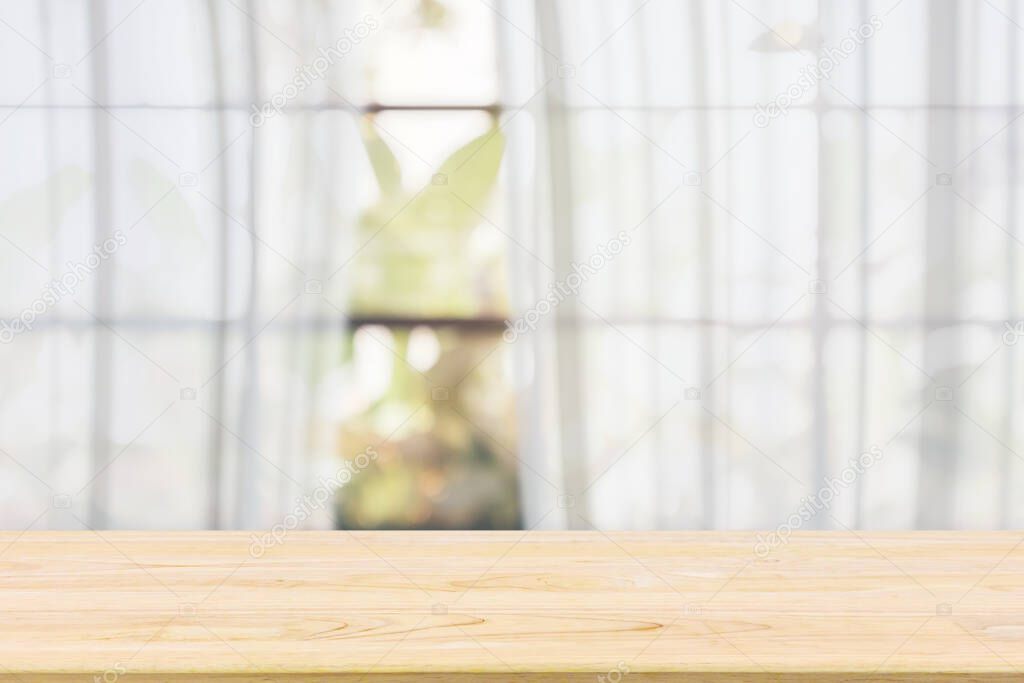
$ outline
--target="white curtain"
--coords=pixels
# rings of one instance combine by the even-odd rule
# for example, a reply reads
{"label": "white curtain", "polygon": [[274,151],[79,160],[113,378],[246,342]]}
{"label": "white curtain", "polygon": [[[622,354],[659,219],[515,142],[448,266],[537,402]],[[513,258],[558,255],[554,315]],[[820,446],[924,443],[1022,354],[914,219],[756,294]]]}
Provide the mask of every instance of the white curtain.
{"label": "white curtain", "polygon": [[[329,302],[344,306],[346,274],[330,277],[355,248],[347,242],[371,181],[358,127],[349,103],[357,97],[359,58],[355,50],[298,94],[288,92],[287,113],[253,118],[252,103],[270,102],[296,75],[295,67],[317,57],[312,47],[334,45],[372,7],[353,3],[145,2],[113,0],[73,3],[42,1],[6,4],[2,10],[0,144],[3,150],[0,269],[4,325],[17,325],[25,309],[40,301],[30,332],[11,334],[0,349],[3,390],[0,400],[0,519],[5,528],[252,528],[277,524],[320,475],[333,475],[339,463],[337,400],[325,400],[325,387],[336,386],[343,347],[342,316]],[[45,302],[47,282],[67,277],[74,291]],[[331,526],[331,509],[319,509],[307,525]],[[113,240],[101,263],[92,269],[87,259],[108,240]]]}
{"label": "white curtain", "polygon": [[[900,0],[836,2],[509,0],[497,4],[511,200],[506,218],[520,244],[511,255],[519,400],[522,495],[527,528],[766,528],[782,523],[813,499],[816,508],[802,528],[1000,528],[1024,524],[1019,416],[1021,307],[1020,132],[1024,8],[1016,1]],[[576,291],[573,267],[597,263]],[[630,239],[609,257],[620,230]]]}
{"label": "white curtain", "polygon": [[[829,498],[801,524],[806,528],[1014,527],[1024,522],[1019,414],[1023,325],[1020,218],[1023,7],[1015,0],[710,1],[640,0],[446,0],[390,2],[105,0],[84,4],[39,0],[0,7],[0,283],[0,520],[4,527],[265,527],[281,520],[299,496],[365,445],[340,443],[354,412],[343,325],[352,282],[348,264],[378,192],[359,125],[377,105],[496,110],[507,142],[493,222],[514,239],[507,244],[511,307],[506,349],[515,359],[522,509],[526,528],[767,528]],[[292,97],[282,88],[370,14],[383,28]],[[438,125],[456,148],[476,136],[455,116]],[[387,138],[394,147],[421,149],[432,129],[410,124],[416,144]],[[254,117],[251,105],[287,99],[282,112]],[[503,77],[498,107],[487,79],[495,62]],[[498,28],[496,48],[475,20],[489,15]],[[75,293],[55,296],[48,283],[67,276]],[[446,16],[457,18],[449,32],[424,28]],[[872,460],[845,482],[851,457]],[[31,332],[7,328],[28,312]],[[324,508],[307,526],[332,524]],[[440,44],[443,60],[422,57]]]}

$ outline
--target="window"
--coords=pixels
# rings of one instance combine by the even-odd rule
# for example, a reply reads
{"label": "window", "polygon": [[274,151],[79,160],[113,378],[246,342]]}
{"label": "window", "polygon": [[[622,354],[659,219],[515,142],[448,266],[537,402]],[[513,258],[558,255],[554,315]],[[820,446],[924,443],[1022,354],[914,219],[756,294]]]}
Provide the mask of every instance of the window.
{"label": "window", "polygon": [[[200,2],[183,5],[153,1],[136,6],[116,1],[71,7],[43,1],[3,9],[3,60],[26,68],[4,69],[2,143],[7,159],[2,178],[4,319],[14,326],[50,279],[67,278],[74,288],[33,316],[32,328],[0,348],[5,385],[3,507],[5,522],[56,527],[266,527],[275,523],[348,461],[371,449],[376,455],[303,525],[382,528],[513,527],[519,525],[513,386],[508,356],[500,341],[507,309],[506,238],[487,216],[501,200],[503,137],[496,128],[498,79],[494,14],[478,2],[413,0],[349,3]],[[96,267],[77,268],[97,247],[103,255]]]}

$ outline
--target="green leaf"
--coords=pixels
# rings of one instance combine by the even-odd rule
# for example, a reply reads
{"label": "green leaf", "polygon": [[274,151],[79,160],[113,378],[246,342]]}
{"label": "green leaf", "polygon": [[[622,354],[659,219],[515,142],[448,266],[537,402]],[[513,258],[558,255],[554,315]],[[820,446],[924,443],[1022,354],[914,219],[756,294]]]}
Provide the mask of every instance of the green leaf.
{"label": "green leaf", "polygon": [[492,127],[488,132],[474,139],[454,152],[442,165],[439,172],[447,176],[447,186],[449,190],[478,210],[484,209],[482,205],[495,185],[505,147],[505,138],[500,128]]}
{"label": "green leaf", "polygon": [[421,233],[425,230],[456,231],[468,229],[480,223],[487,212],[487,199],[495,186],[506,142],[500,128],[494,127],[487,132],[477,137],[458,149],[444,161],[437,174],[443,177],[443,182],[435,183],[434,179],[399,212],[388,228],[394,232],[413,231]]}
{"label": "green leaf", "polygon": [[398,162],[391,149],[378,134],[376,129],[372,123],[364,120],[362,127],[363,140],[373,171],[381,190],[383,196],[395,196],[401,192],[401,170]]}

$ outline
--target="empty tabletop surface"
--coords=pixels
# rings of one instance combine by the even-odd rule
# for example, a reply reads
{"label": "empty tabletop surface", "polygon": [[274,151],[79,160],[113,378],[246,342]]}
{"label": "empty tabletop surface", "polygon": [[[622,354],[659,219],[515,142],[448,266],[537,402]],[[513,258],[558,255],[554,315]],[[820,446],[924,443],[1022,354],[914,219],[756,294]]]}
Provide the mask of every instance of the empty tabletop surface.
{"label": "empty tabletop surface", "polygon": [[607,680],[1024,680],[1024,534],[1013,532],[795,533],[784,542],[748,532],[286,532],[275,537],[259,532],[76,532],[0,533],[0,679],[27,681],[56,680],[220,680]]}

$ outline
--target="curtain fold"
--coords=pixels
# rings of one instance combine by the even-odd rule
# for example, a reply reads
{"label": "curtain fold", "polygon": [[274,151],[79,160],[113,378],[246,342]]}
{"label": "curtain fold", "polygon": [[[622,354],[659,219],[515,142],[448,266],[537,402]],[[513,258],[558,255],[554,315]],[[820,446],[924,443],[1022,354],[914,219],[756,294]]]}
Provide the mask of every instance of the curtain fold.
{"label": "curtain fold", "polygon": [[[534,150],[536,167],[508,165],[515,201],[536,207],[537,216],[518,211],[507,217],[545,263],[520,266],[512,321],[532,314],[536,328],[517,339],[521,389],[523,503],[527,519],[570,528],[767,528],[801,516],[800,528],[988,528],[1018,524],[1024,513],[1011,491],[1022,475],[1019,438],[1011,420],[1020,373],[1015,342],[1022,282],[1016,267],[1018,239],[1020,75],[1016,4],[984,6],[959,0],[891,2],[629,3],[558,0],[515,11],[508,2],[498,25],[504,36],[505,108],[513,113],[526,101],[530,128],[517,113],[507,129]],[[587,262],[596,264],[580,286],[556,304],[538,306],[572,271]],[[620,230],[632,238],[618,254],[594,259]]]}
{"label": "curtain fold", "polygon": [[[386,460],[403,466],[336,494],[391,520],[515,520],[505,473],[517,456],[522,524],[527,529],[766,528],[796,520],[801,528],[997,528],[1024,524],[1019,404],[1024,330],[1020,173],[1024,97],[1019,2],[970,0],[746,1],[483,0],[141,3],[113,0],[78,5],[41,0],[2,7],[0,141],[10,162],[0,173],[0,275],[4,288],[0,365],[7,387],[0,404],[0,518],[13,527],[259,528],[276,524],[346,456],[391,439]],[[9,324],[62,276],[75,290],[38,314],[35,329],[11,342]],[[473,201],[451,202],[445,172],[465,153],[488,182],[466,181]],[[303,88],[287,89],[332,47],[338,59]],[[333,509],[317,509],[306,526],[332,526]],[[480,134],[494,143],[483,151],[466,148]],[[514,385],[517,419],[508,417],[509,385]],[[360,350],[348,324],[361,318]],[[506,308],[510,325],[494,348]]]}
{"label": "curtain fold", "polygon": [[[351,238],[365,190],[341,172],[347,166],[366,168],[358,126],[362,112],[339,94],[357,91],[365,64],[352,39],[354,26],[379,8],[372,4],[242,2],[132,3],[109,0],[72,7],[46,0],[3,9],[5,62],[0,134],[6,153],[23,161],[4,175],[0,211],[3,254],[5,328],[48,280],[74,279],[72,289],[38,315],[35,328],[0,347],[7,388],[1,412],[0,518],[5,528],[268,528],[294,511],[298,499],[335,474],[346,448],[358,453],[367,444],[342,444],[336,406],[344,372],[349,271],[330,276],[354,249]],[[268,116],[253,115],[296,78],[296,65],[306,65],[346,35],[349,52],[336,55],[324,78],[314,80]],[[326,528],[335,524],[329,503],[313,511],[304,526]]]}

